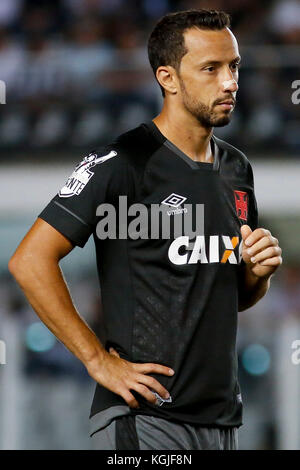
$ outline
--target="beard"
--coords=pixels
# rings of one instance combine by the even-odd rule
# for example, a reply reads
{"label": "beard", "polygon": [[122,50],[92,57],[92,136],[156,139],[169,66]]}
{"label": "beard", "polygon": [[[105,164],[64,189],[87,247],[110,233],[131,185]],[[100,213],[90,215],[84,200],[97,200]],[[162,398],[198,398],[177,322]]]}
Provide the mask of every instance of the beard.
{"label": "beard", "polygon": [[214,111],[214,106],[219,103],[215,101],[211,107],[210,107],[199,101],[197,101],[189,95],[184,84],[183,80],[179,77],[181,91],[183,100],[183,104],[186,110],[194,116],[202,126],[206,128],[217,127],[222,127],[230,123],[232,111],[223,111],[222,115]]}

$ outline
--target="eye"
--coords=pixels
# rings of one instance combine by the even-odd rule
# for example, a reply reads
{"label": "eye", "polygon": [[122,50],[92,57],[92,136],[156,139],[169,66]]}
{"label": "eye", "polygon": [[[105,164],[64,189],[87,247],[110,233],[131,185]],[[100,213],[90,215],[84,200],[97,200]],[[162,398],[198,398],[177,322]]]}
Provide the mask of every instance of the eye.
{"label": "eye", "polygon": [[231,66],[231,68],[235,71],[236,71],[240,68],[241,64],[239,63],[233,63]]}
{"label": "eye", "polygon": [[215,67],[211,66],[207,67],[203,70],[205,70],[211,72],[213,72],[215,69]]}

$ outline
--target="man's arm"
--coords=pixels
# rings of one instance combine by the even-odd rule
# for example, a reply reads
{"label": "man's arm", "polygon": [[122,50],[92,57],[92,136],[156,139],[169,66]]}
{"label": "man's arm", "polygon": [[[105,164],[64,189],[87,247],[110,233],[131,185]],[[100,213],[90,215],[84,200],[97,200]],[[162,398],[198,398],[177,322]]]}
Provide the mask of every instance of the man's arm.
{"label": "man's arm", "polygon": [[38,218],[19,246],[9,262],[9,269],[23,290],[28,300],[39,317],[53,333],[84,365],[92,378],[113,392],[123,397],[127,404],[134,408],[138,407],[138,402],[129,390],[133,390],[144,396],[149,401],[155,404],[156,398],[150,388],[166,399],[169,393],[158,381],[146,374],[153,373],[171,376],[175,373],[167,367],[153,363],[139,364],[131,363],[106,351],[94,333],[80,316],[73,303],[59,266],[59,261],[73,249],[72,243],[49,224]]}
{"label": "man's arm", "polygon": [[247,225],[241,226],[241,233],[243,241],[242,257],[245,263],[240,269],[239,276],[239,311],[243,311],[258,302],[266,293],[270,286],[270,281],[272,276],[278,267],[282,264],[281,249],[276,238],[272,236],[268,230],[261,228],[256,229],[252,232],[251,228]]}

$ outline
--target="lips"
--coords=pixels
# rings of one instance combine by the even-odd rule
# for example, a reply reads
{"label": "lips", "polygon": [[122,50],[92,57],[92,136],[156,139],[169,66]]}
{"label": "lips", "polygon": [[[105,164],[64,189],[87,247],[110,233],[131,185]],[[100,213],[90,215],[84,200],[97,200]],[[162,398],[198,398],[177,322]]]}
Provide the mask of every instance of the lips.
{"label": "lips", "polygon": [[235,102],[232,100],[225,100],[222,102],[217,104],[217,106],[223,107],[222,108],[223,110],[227,110],[229,111],[233,110]]}
{"label": "lips", "polygon": [[221,105],[225,104],[223,105],[229,105],[234,106],[234,101],[232,100],[225,100],[219,103]]}

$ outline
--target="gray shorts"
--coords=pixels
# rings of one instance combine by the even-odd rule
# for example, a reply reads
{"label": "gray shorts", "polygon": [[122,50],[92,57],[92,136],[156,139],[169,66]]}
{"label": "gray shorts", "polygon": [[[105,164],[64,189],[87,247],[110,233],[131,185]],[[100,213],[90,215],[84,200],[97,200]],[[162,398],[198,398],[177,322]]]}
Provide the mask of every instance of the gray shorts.
{"label": "gray shorts", "polygon": [[124,415],[114,419],[111,423],[93,434],[91,437],[93,450],[237,450],[238,446],[238,432],[237,428],[220,429],[218,428],[208,428],[198,425],[191,425],[183,423],[177,423],[161,418],[143,415]]}

